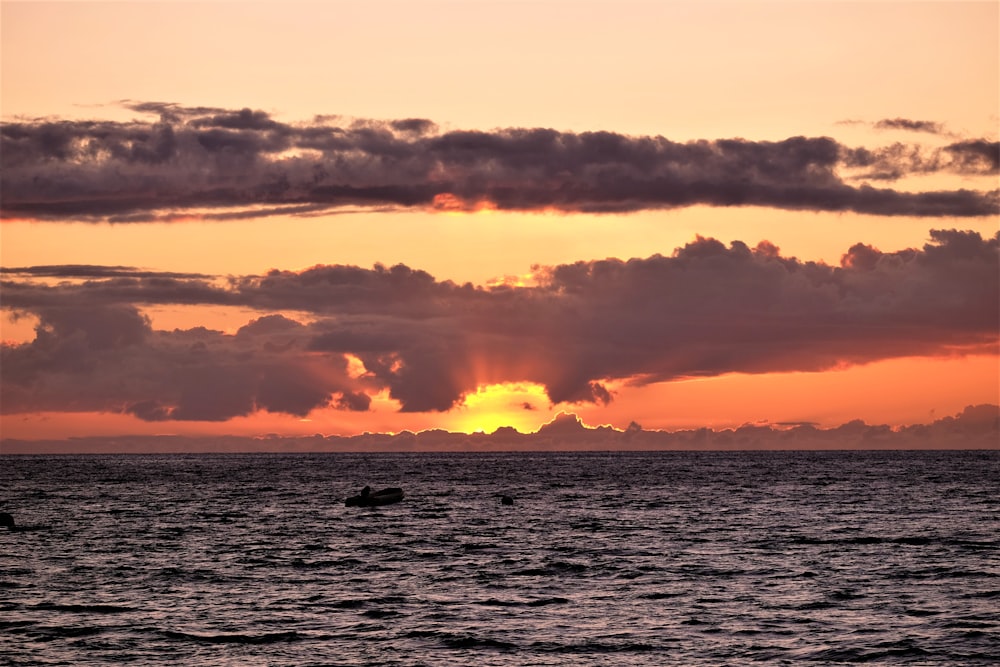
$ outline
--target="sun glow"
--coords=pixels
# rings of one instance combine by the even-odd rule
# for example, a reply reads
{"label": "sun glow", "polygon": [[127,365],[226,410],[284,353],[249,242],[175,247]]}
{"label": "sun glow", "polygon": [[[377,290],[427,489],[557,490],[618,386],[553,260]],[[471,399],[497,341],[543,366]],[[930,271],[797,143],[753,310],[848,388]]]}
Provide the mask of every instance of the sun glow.
{"label": "sun glow", "polygon": [[451,193],[440,193],[434,196],[431,209],[436,212],[451,214],[490,213],[498,210],[495,203],[487,199],[467,200]]}
{"label": "sun glow", "polygon": [[466,395],[462,404],[455,412],[455,419],[446,427],[450,430],[471,433],[492,433],[502,427],[512,427],[523,433],[536,431],[538,427],[551,419],[551,407],[543,386],[532,383],[500,383],[479,386],[475,392]]}
{"label": "sun glow", "polygon": [[346,352],[343,356],[344,356],[347,366],[347,373],[350,378],[357,379],[369,374],[368,370],[361,359],[355,355]]}

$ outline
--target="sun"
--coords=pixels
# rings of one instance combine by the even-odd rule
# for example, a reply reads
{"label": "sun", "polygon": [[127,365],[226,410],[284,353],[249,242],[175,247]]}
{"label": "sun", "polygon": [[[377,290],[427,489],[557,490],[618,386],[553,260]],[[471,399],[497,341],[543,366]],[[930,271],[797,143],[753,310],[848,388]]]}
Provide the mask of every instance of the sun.
{"label": "sun", "polygon": [[465,396],[462,404],[454,413],[454,419],[448,426],[449,430],[468,433],[492,433],[502,427],[512,427],[523,433],[536,431],[540,425],[551,419],[549,400],[542,385],[531,383],[499,383],[479,386],[476,391]]}

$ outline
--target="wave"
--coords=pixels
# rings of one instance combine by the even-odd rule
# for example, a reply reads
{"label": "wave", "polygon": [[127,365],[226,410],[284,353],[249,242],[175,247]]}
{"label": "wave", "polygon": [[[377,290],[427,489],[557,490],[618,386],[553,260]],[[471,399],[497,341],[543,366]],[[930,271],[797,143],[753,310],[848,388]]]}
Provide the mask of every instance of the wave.
{"label": "wave", "polygon": [[137,608],[119,605],[97,604],[69,604],[47,603],[40,603],[30,607],[31,609],[49,611],[67,612],[68,613],[110,614],[127,613],[137,611]]}
{"label": "wave", "polygon": [[478,637],[470,634],[416,630],[408,632],[404,636],[408,638],[434,640],[444,647],[454,649],[489,649],[505,651],[511,651],[520,648],[517,644],[490,638]]}
{"label": "wave", "polygon": [[921,648],[905,642],[890,644],[883,644],[872,649],[852,648],[828,648],[813,653],[804,658],[810,661],[829,663],[834,662],[857,663],[882,661],[893,658],[911,659],[918,658],[929,658],[933,654]]}
{"label": "wave", "polygon": [[571,600],[561,597],[552,597],[550,598],[541,598],[529,600],[501,600],[494,598],[474,602],[473,604],[484,606],[509,607],[539,607],[551,605],[565,604],[569,604]]}
{"label": "wave", "polygon": [[995,549],[1000,548],[1000,541],[980,541],[928,536],[901,536],[893,537],[861,536],[842,538],[817,538],[808,536],[796,535],[791,537],[787,540],[792,544],[809,545],[870,545],[893,544],[916,546],[924,546],[934,544],[944,546],[953,546],[974,549]]}
{"label": "wave", "polygon": [[16,629],[17,633],[40,639],[42,641],[47,641],[51,639],[76,638],[97,635],[105,632],[107,628],[98,626],[82,625],[63,626],[53,625],[37,625],[33,624],[30,626],[24,626]]}
{"label": "wave", "polygon": [[593,654],[630,653],[648,653],[664,651],[666,647],[661,644],[655,644],[638,641],[623,641],[619,642],[611,641],[592,640],[577,643],[563,644],[558,644],[550,642],[537,642],[530,647],[537,651],[546,653],[575,654],[587,655]]}
{"label": "wave", "polygon": [[360,608],[366,605],[369,601],[361,599],[343,599],[345,600],[340,600],[327,604],[317,606],[323,606],[335,609],[353,609]]}
{"label": "wave", "polygon": [[259,635],[251,635],[239,633],[231,634],[218,634],[206,635],[161,629],[160,634],[168,639],[213,644],[235,644],[258,645],[299,641],[305,638],[299,633],[294,631],[274,633],[267,633]]}
{"label": "wave", "polygon": [[33,621],[24,620],[12,621],[0,620],[0,630],[14,630],[35,625]]}
{"label": "wave", "polygon": [[576,562],[562,561],[552,561],[541,567],[528,568],[510,573],[513,576],[554,576],[583,573],[591,567],[586,564]]}
{"label": "wave", "polygon": [[345,565],[343,561],[326,560],[306,561],[301,558],[296,558],[291,561],[291,567],[297,569],[304,569],[308,570],[321,569],[326,569]]}
{"label": "wave", "polygon": [[965,593],[960,596],[964,599],[989,599],[1000,598],[1000,590],[990,590],[986,591],[978,591]]}
{"label": "wave", "polygon": [[638,596],[640,599],[655,600],[660,600],[683,596],[686,593],[668,592],[653,592],[651,593],[642,594]]}

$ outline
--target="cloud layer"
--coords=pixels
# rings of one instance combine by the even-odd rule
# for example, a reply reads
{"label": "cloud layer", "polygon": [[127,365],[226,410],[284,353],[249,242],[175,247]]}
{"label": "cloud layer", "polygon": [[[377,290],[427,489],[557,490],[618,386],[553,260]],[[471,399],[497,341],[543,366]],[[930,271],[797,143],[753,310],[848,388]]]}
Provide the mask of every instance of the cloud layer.
{"label": "cloud layer", "polygon": [[[402,265],[391,267],[318,266],[301,272],[280,271],[219,281],[206,276],[156,273],[120,267],[29,267],[4,269],[3,308],[39,318],[34,341],[3,347],[0,404],[4,413],[75,410],[126,412],[145,420],[223,420],[261,410],[303,416],[320,407],[367,411],[373,396],[384,390],[408,412],[449,410],[481,384],[530,381],[544,386],[552,403],[609,402],[618,383],[639,384],[735,372],[813,371],[901,356],[996,353],[1000,323],[1000,235],[985,240],[975,232],[935,231],[924,248],[885,253],[861,243],[848,249],[838,267],[784,257],[767,241],[756,246],[699,238],[668,256],[587,262],[536,268],[536,284],[529,287],[459,285]],[[199,328],[169,331],[153,329],[144,308],[171,305],[237,306],[259,310],[261,315],[233,334]]]}
{"label": "cloud layer", "polygon": [[[142,103],[129,107],[140,114],[158,114],[158,120],[132,122],[35,120],[5,123],[0,130],[0,194],[3,218],[140,222],[186,218],[196,209],[204,220],[285,214],[308,214],[345,207],[474,209],[485,206],[519,211],[620,212],[690,206],[757,206],[816,211],[848,211],[878,215],[937,216],[986,216],[1000,212],[998,191],[955,190],[915,192],[871,186],[840,175],[841,169],[865,168],[867,178],[888,181],[910,173],[951,172],[972,175],[998,174],[998,142],[970,140],[929,151],[901,144],[886,148],[846,147],[829,138],[794,137],[776,142],[725,139],[679,143],[660,137],[634,137],[608,132],[571,133],[539,128],[442,132],[429,120],[353,121],[322,117],[300,124],[281,123],[262,111],[182,107],[174,104]],[[927,122],[895,119],[888,126],[931,131]]]}
{"label": "cloud layer", "polygon": [[85,437],[68,440],[1,440],[6,454],[144,453],[219,452],[352,452],[475,451],[556,451],[560,450],[623,451],[681,450],[696,451],[729,450],[787,450],[968,449],[995,450],[1000,431],[1000,406],[988,404],[968,406],[957,415],[939,419],[930,424],[916,424],[894,429],[884,425],[869,425],[857,420],[829,429],[821,429],[809,424],[787,426],[760,424],[716,431],[706,428],[689,431],[647,431],[634,422],[624,431],[605,426],[590,428],[573,414],[561,413],[535,433],[521,433],[509,427],[501,427],[493,433],[451,433],[437,429],[415,433],[406,431],[396,434],[368,434],[349,436],[329,436],[249,438],[236,436],[188,437],[166,436]]}

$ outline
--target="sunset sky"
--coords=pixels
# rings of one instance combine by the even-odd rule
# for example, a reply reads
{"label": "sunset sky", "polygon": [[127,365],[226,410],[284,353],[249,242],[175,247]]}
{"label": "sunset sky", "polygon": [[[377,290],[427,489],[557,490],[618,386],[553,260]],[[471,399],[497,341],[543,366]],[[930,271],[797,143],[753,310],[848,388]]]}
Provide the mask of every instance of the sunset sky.
{"label": "sunset sky", "polygon": [[761,424],[918,424],[960,413],[967,405],[1000,404],[1000,143],[1000,4],[945,2],[366,1],[362,2],[2,2],[0,301],[0,437],[27,440],[112,435],[349,435],[367,432],[536,430],[565,411],[589,424],[669,430]]}

